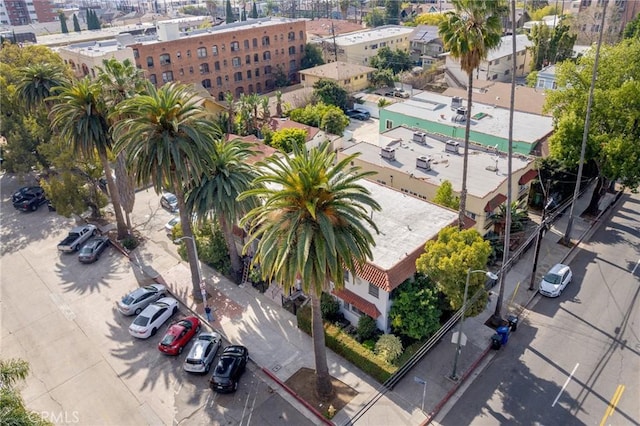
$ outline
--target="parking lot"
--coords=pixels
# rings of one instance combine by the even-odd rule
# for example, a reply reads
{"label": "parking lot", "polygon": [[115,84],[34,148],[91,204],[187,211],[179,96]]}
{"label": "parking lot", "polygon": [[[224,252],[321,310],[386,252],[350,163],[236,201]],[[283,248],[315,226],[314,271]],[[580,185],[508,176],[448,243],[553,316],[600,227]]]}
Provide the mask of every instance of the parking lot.
{"label": "parking lot", "polygon": [[[121,425],[162,424],[301,424],[307,421],[272,388],[272,384],[254,364],[249,364],[236,393],[225,395],[213,393],[208,386],[208,375],[193,375],[183,371],[181,366],[191,345],[178,357],[165,356],[156,347],[170,323],[190,314],[183,306],[152,338],[139,340],[129,336],[128,327],[136,316],[126,317],[117,312],[116,302],[138,284],[128,259],[112,247],[108,247],[96,263],[82,265],[75,254],[59,254],[55,246],[76,223],[42,207],[35,212],[23,213],[12,208],[10,199],[13,191],[26,184],[11,176],[1,175],[2,199],[0,217],[3,225],[0,232],[1,254],[1,303],[0,354],[2,358],[23,358],[31,364],[30,374],[21,390],[28,407],[57,423]],[[175,252],[176,248],[165,235],[164,224],[173,216],[159,207],[159,197],[152,191],[140,191],[137,196],[134,216],[137,230],[143,233],[150,243],[163,243],[166,250]],[[287,422],[282,419],[282,412],[288,413]]]}

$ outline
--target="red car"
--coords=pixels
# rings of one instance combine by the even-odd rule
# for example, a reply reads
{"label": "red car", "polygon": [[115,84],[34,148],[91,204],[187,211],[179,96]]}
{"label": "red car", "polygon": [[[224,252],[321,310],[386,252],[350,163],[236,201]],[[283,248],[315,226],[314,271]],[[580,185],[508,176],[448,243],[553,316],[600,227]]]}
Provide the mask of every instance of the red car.
{"label": "red car", "polygon": [[187,344],[200,330],[200,322],[198,318],[194,316],[189,316],[171,325],[158,346],[158,349],[162,352],[169,355],[178,355],[182,353],[183,349]]}

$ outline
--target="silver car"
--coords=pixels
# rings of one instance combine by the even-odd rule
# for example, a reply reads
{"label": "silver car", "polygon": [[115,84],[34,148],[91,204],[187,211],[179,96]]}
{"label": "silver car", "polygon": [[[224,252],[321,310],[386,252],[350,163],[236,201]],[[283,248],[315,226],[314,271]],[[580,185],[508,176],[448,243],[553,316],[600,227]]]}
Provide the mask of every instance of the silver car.
{"label": "silver car", "polygon": [[122,314],[127,316],[132,315],[137,315],[151,303],[156,301],[166,295],[167,291],[165,285],[156,284],[138,288],[126,295],[117,303],[117,308]]}
{"label": "silver car", "polygon": [[208,373],[219,348],[221,343],[221,336],[215,332],[205,333],[203,332],[198,335],[194,342],[192,347],[187,356],[183,365],[183,369],[188,372],[195,373]]}

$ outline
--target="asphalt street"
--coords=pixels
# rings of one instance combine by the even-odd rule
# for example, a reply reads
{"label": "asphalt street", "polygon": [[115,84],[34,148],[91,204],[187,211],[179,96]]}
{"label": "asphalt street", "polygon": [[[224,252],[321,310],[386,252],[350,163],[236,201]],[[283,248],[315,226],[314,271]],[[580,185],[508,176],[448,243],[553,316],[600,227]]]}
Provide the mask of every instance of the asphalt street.
{"label": "asphalt street", "polygon": [[638,307],[640,292],[640,195],[626,194],[606,226],[599,229],[570,263],[575,277],[559,298],[551,299],[539,296],[508,343],[474,381],[442,421],[441,425],[594,425],[640,425],[640,408],[637,397],[640,393],[640,311]]}
{"label": "asphalt street", "polygon": [[[123,317],[115,308],[116,301],[139,284],[128,260],[113,247],[107,248],[97,263],[87,265],[79,263],[76,254],[59,254],[55,246],[74,225],[74,221],[48,211],[45,205],[33,213],[21,213],[11,206],[11,193],[26,183],[17,181],[13,176],[1,175],[2,199],[0,210],[1,229],[0,284],[0,358],[25,358],[30,364],[31,371],[21,390],[28,407],[57,424],[74,423],[92,425],[197,424],[253,425],[312,424],[288,403],[281,390],[260,370],[250,363],[236,394],[218,395],[208,388],[208,376],[191,375],[182,371],[182,363],[190,346],[178,357],[164,356],[156,347],[169,323],[190,314],[184,307],[149,340],[139,340],[130,336],[127,329],[134,317]],[[142,191],[137,194],[135,213],[137,229],[147,238],[159,242],[174,255],[176,250],[164,232],[164,225],[172,215],[159,208],[159,197],[152,191]]]}

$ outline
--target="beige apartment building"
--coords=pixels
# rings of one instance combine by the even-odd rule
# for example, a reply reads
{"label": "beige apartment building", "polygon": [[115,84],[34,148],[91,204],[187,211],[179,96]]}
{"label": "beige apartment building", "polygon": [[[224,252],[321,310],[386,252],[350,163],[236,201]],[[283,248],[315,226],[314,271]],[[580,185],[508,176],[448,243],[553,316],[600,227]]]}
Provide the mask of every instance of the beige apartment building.
{"label": "beige apartment building", "polygon": [[55,49],[66,64],[73,70],[74,74],[78,79],[87,76],[95,78],[98,72],[97,67],[103,67],[103,60],[116,59],[121,62],[127,59],[134,63],[133,50],[129,47],[124,46],[116,39],[109,40],[80,42]]}
{"label": "beige apartment building", "polygon": [[369,87],[370,76],[376,69],[371,67],[360,65],[349,64],[340,62],[332,62],[300,71],[300,79],[304,87],[312,87],[318,81],[322,79],[327,79],[335,82],[350,93],[361,91]]}
{"label": "beige apartment building", "polygon": [[275,89],[277,75],[283,73],[291,83],[296,83],[306,41],[305,20],[279,18],[261,18],[187,32],[180,32],[178,24],[172,21],[159,22],[157,36],[149,40],[140,40],[128,46],[132,48],[137,67],[144,70],[146,77],[157,86],[173,81],[179,81],[186,84],[199,85],[204,88],[216,99],[224,100],[226,92],[230,92],[237,98],[242,94],[265,93]]}

